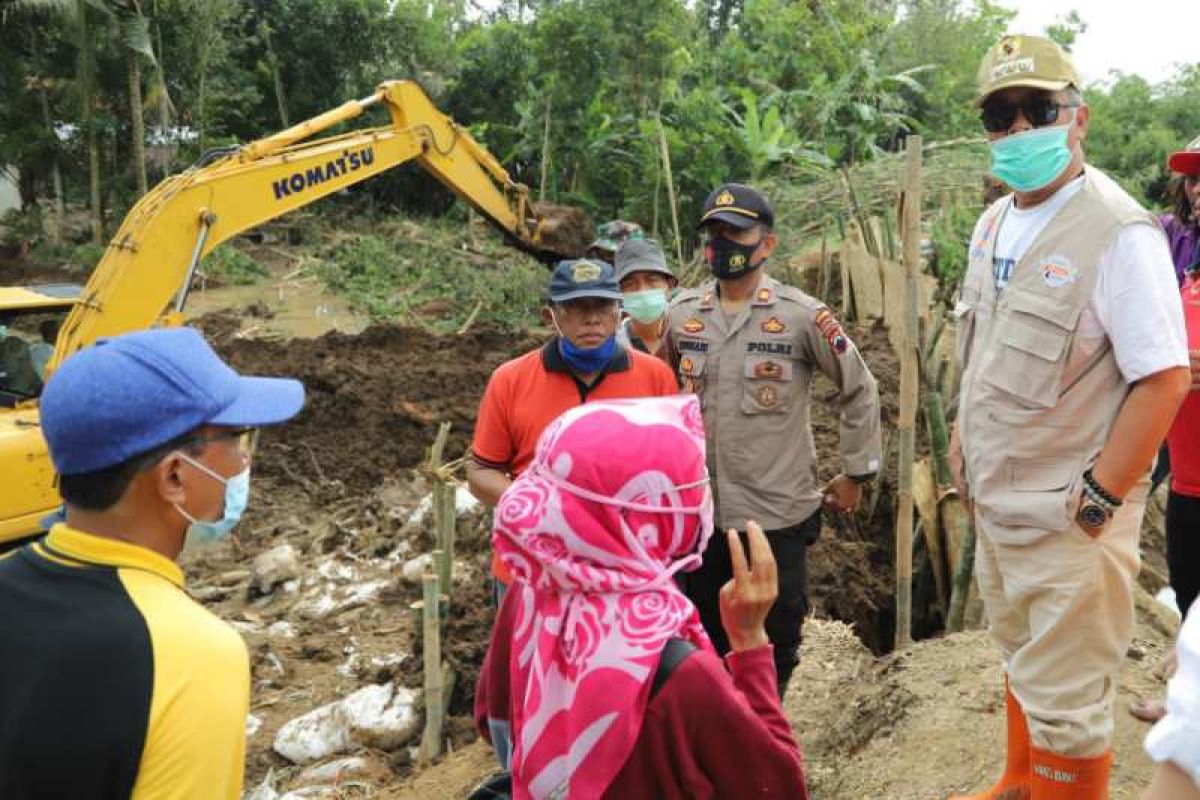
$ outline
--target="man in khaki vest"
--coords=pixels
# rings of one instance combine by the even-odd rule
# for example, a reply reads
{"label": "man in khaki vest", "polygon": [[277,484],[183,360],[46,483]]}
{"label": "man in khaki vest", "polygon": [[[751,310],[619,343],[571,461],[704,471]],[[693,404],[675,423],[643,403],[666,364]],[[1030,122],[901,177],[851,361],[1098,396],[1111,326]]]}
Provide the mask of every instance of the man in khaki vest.
{"label": "man in khaki vest", "polygon": [[[765,197],[751,187],[729,183],[715,189],[705,202],[700,225],[706,235],[705,255],[716,281],[679,293],[669,306],[667,323],[668,353],[685,390],[698,393],[703,412],[718,528],[745,531],[748,519],[756,521],[766,532],[778,566],[779,596],[766,621],[766,632],[774,647],[778,686],[781,697],[798,660],[802,621],[808,607],[806,548],[819,537],[821,501],[839,513],[853,511],[861,499],[861,485],[878,471],[880,456],[880,411],[876,383],[858,351],[827,307],[795,288],[771,279],[761,267],[776,245],[773,210]],[[818,369],[839,389],[842,472],[819,490],[809,411],[811,383]],[[720,619],[719,594],[733,574],[727,546],[710,542],[699,569],[686,575],[686,588],[718,653],[730,650]]]}
{"label": "man in khaki vest", "polygon": [[1008,766],[999,782],[975,800],[1097,800],[1108,797],[1115,684],[1135,623],[1132,588],[1139,567],[1138,538],[1153,458],[1190,383],[1182,313],[1166,240],[1155,220],[1109,178],[1083,161],[1089,117],[1070,58],[1054,43],[1038,37],[1009,35],[988,51],[981,67],[978,105],[992,151],[992,173],[1014,190],[983,213],[972,238],[961,298],[955,309],[962,380],[953,449],[958,457],[959,490],[973,505],[978,536],[975,570],[991,630],[1005,660],[1008,686]]}

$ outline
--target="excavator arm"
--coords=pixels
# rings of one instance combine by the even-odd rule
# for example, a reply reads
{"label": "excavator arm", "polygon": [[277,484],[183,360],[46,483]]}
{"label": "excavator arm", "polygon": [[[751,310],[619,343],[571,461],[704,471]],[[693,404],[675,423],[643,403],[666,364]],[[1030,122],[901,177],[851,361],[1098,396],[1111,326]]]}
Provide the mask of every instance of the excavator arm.
{"label": "excavator arm", "polygon": [[[404,163],[415,161],[503,232],[514,244],[544,260],[580,255],[590,233],[590,221],[578,210],[558,206],[534,207],[525,186],[514,182],[505,169],[462,127],[436,109],[419,85],[408,81],[390,81],[364,100],[351,101],[309,120],[164,180],[134,206],[107,248],[61,332],[50,369],[72,353],[103,337],[151,326],[171,307],[181,312],[199,261],[220,243],[248,229]],[[311,141],[322,130],[355,118],[377,103],[390,112],[391,124]]]}
{"label": "excavator arm", "polygon": [[[397,81],[382,84],[372,96],[351,102],[274,135],[209,157],[185,172],[164,180],[135,205],[110,243],[59,333],[55,351],[46,366],[47,374],[67,356],[103,337],[149,327],[164,319],[165,312],[182,312],[197,265],[212,248],[241,232],[404,163],[416,161],[503,232],[511,242],[544,260],[580,255],[591,236],[591,222],[578,209],[530,204],[527,187],[514,182],[500,164],[463,128],[437,110],[416,83]],[[0,547],[39,531],[38,520],[60,504],[35,399],[0,411]],[[358,116],[371,106],[384,105],[391,116],[388,125],[317,139],[312,136]]]}

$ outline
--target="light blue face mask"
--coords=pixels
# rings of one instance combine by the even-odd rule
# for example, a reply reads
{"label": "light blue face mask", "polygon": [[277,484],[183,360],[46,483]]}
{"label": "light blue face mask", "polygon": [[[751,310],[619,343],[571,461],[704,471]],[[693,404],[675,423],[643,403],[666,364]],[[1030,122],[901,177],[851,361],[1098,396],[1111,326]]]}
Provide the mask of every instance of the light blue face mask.
{"label": "light blue face mask", "polygon": [[667,295],[664,289],[655,288],[639,291],[623,293],[623,309],[636,321],[648,324],[660,319],[666,311],[667,305]]}
{"label": "light blue face mask", "polygon": [[1004,137],[991,143],[992,174],[1016,191],[1029,192],[1041,189],[1053,182],[1069,165],[1072,155],[1068,146],[1068,135],[1071,126],[1056,125],[1037,128]]}
{"label": "light blue face mask", "polygon": [[213,543],[227,536],[241,519],[248,505],[250,484],[250,467],[227,479],[181,452],[181,457],[190,464],[225,485],[223,517],[215,521],[200,520],[193,517],[176,503],[175,508],[189,523],[184,548],[189,548]]}

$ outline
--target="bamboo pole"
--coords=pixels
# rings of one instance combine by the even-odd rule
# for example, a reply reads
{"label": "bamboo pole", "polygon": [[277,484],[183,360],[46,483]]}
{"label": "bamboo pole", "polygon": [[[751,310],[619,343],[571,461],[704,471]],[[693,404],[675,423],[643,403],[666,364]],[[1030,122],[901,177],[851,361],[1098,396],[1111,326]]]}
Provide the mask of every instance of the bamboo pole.
{"label": "bamboo pole", "polygon": [[423,595],[423,623],[425,724],[420,747],[419,760],[423,763],[428,763],[441,754],[442,731],[445,712],[443,693],[443,674],[441,660],[438,576],[434,573],[427,573],[422,577]]}
{"label": "bamboo pole", "polygon": [[683,263],[682,241],[679,223],[678,210],[668,144],[664,127],[660,116],[656,114],[655,118],[659,137],[663,171],[666,181],[669,203],[671,211],[677,261],[679,265]]}
{"label": "bamboo pole", "polygon": [[911,642],[912,607],[913,491],[913,461],[915,453],[915,423],[919,391],[918,380],[917,279],[919,268],[921,193],[921,136],[907,137],[906,144],[907,153],[903,213],[903,235],[905,278],[904,291],[905,305],[904,334],[902,338],[899,419],[897,429],[899,440],[898,467],[898,509],[896,521],[896,622],[895,647],[902,648]]}

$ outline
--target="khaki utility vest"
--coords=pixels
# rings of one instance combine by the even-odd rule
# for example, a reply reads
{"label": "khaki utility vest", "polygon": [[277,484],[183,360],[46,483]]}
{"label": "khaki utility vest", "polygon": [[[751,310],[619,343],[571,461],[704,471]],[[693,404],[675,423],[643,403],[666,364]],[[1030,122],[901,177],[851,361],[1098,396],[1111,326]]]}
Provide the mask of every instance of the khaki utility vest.
{"label": "khaki utility vest", "polygon": [[971,499],[996,540],[1012,544],[1029,543],[1049,533],[1068,530],[1074,522],[1077,489],[1083,472],[1095,461],[1131,388],[1122,377],[1108,336],[1077,337],[1078,324],[1098,280],[1100,259],[1124,226],[1141,223],[1157,226],[1157,221],[1106,175],[1088,166],[1082,189],[1053,217],[1017,265],[1006,288],[997,297],[991,266],[998,233],[1009,204],[1004,198],[988,209],[971,247],[961,298],[955,309],[958,325],[958,353],[962,374],[958,421]]}

